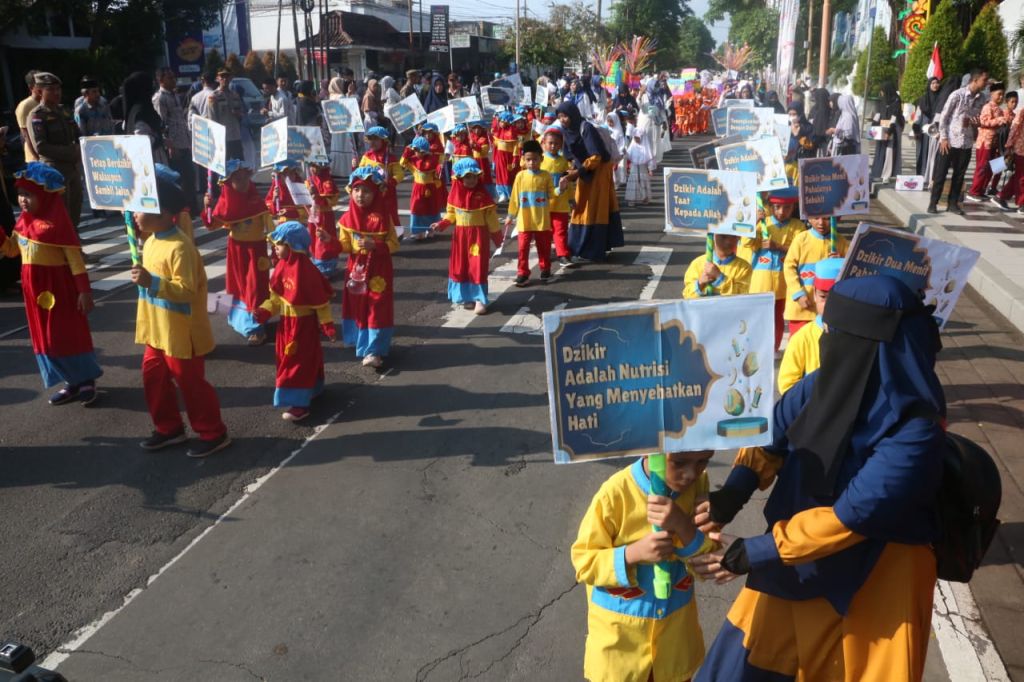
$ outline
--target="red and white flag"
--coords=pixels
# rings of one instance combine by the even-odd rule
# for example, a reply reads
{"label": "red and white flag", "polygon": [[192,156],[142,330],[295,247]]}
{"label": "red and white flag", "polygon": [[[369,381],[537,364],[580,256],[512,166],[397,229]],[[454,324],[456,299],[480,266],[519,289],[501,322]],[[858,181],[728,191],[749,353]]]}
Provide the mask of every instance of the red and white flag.
{"label": "red and white flag", "polygon": [[939,51],[937,42],[933,45],[933,50],[926,75],[928,80],[934,78],[943,79],[943,73]]}

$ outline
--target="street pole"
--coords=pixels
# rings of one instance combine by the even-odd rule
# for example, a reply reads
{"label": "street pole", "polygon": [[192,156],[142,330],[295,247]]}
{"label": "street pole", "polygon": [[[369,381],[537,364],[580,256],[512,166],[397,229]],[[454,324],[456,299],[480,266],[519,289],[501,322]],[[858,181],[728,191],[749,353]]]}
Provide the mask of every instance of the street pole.
{"label": "street pole", "polygon": [[517,72],[520,67],[520,1],[516,0],[515,25],[514,29],[515,31],[515,59]]}
{"label": "street pole", "polygon": [[869,87],[869,83],[871,63],[871,56],[873,44],[873,35],[875,24],[875,19],[876,11],[875,4],[873,1],[870,6],[870,25],[869,30],[868,53],[866,64],[864,80],[864,92],[862,110],[862,121],[866,116],[866,110]]}
{"label": "street pole", "polygon": [[602,0],[597,0],[596,5],[597,22],[599,27],[601,25],[602,17]]}
{"label": "street pole", "polygon": [[409,0],[408,5],[408,10],[409,28],[408,35],[410,52],[413,48],[413,0]]}
{"label": "street pole", "polygon": [[824,0],[822,14],[821,35],[820,40],[819,69],[818,88],[824,88],[827,86],[828,78],[830,51],[831,51],[830,40],[831,35],[830,26],[830,17],[831,11],[830,4],[830,0]]}
{"label": "street pole", "polygon": [[277,25],[276,46],[274,57],[274,71],[273,75],[276,82],[279,70],[280,39],[281,35],[281,29],[283,9],[283,4],[284,0],[279,0]]}
{"label": "street pole", "polygon": [[807,45],[806,66],[805,70],[809,78],[811,71],[813,44],[813,0],[808,0],[808,34],[806,44]]}
{"label": "street pole", "polygon": [[296,4],[298,0],[292,0],[292,11],[295,53],[295,59],[297,74],[299,80],[306,80],[304,77],[304,67],[299,46],[300,41],[299,37],[298,20]]}

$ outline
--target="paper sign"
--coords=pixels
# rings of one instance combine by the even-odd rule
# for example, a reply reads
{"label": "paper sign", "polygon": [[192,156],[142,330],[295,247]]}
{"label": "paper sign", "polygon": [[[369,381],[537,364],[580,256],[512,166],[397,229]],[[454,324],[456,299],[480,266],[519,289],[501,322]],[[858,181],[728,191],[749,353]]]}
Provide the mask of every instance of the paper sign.
{"label": "paper sign", "polygon": [[338,99],[328,99],[320,102],[329,131],[334,134],[364,132],[364,127],[357,97],[347,97]]}
{"label": "paper sign", "polygon": [[555,463],[562,463],[686,450],[723,449],[767,444],[771,441],[774,379],[773,294],[759,294],[646,304],[622,303],[544,313],[543,320],[551,428]]}
{"label": "paper sign", "polygon": [[327,149],[323,139],[322,131],[319,126],[288,126],[287,158],[292,161],[310,161],[315,157],[327,154]]}
{"label": "paper sign", "polygon": [[501,88],[489,87],[482,88],[481,95],[481,99],[484,112],[491,113],[497,111],[500,107],[513,108],[517,102],[515,95],[515,91]]}
{"label": "paper sign", "polygon": [[534,102],[538,107],[547,108],[549,105],[550,90],[546,87],[540,86],[536,86]]}
{"label": "paper sign", "polygon": [[803,218],[830,216],[840,216],[869,212],[868,159],[867,154],[806,159],[799,159],[799,175],[800,211]]}
{"label": "paper sign", "polygon": [[727,119],[728,109],[711,109],[711,117],[713,129],[716,136],[725,136],[727,133]]}
{"label": "paper sign", "polygon": [[196,115],[192,121],[192,156],[195,163],[222,176],[226,174],[225,166],[226,162],[226,127],[216,122]]}
{"label": "paper sign", "polygon": [[752,173],[744,172],[674,168],[663,168],[665,187],[665,231],[671,234],[704,234],[708,232],[736,235],[742,237],[752,237],[756,235],[756,176]]}
{"label": "paper sign", "polygon": [[719,169],[752,172],[757,175],[757,191],[767,191],[789,186],[780,146],[776,139],[773,137],[721,146],[715,150]]}
{"label": "paper sign", "polygon": [[726,110],[726,131],[728,135],[738,135],[745,139],[757,139],[763,137],[771,137],[775,136],[774,121],[774,112],[771,108],[731,107]]}
{"label": "paper sign", "polygon": [[389,104],[384,106],[384,114],[392,123],[398,132],[404,132],[425,120],[427,115],[421,103],[414,93],[395,104]]}
{"label": "paper sign", "polygon": [[753,99],[723,99],[718,104],[718,108],[725,109],[732,107],[743,107],[752,108],[756,105]]}
{"label": "paper sign", "polygon": [[521,77],[519,73],[515,73],[513,74],[509,74],[493,81],[488,85],[491,87],[496,87],[514,91],[518,91],[523,85]]}
{"label": "paper sign", "polygon": [[308,188],[304,182],[295,182],[289,178],[285,178],[285,183],[289,191],[295,205],[308,206],[313,206],[313,200]]}
{"label": "paper sign", "polygon": [[532,91],[530,86],[523,85],[521,89],[521,94],[519,103],[525,105],[529,106],[533,104],[533,96]]}
{"label": "paper sign", "polygon": [[287,159],[288,155],[288,123],[287,118],[280,118],[262,127],[261,132],[260,161],[261,167],[266,167]]}
{"label": "paper sign", "polygon": [[448,133],[455,126],[454,115],[454,109],[451,104],[440,109],[434,111],[428,114],[425,122],[435,124],[441,133]]}
{"label": "paper sign", "polygon": [[791,125],[788,114],[773,114],[774,128],[774,135],[779,141],[781,149],[787,150],[789,145],[791,133]]}
{"label": "paper sign", "polygon": [[925,189],[924,176],[920,175],[897,175],[894,189],[897,191],[922,191]]}
{"label": "paper sign", "polygon": [[1002,173],[1007,170],[1006,160],[1003,156],[999,156],[989,161],[990,168],[993,174],[998,174]]}
{"label": "paper sign", "polygon": [[453,99],[449,100],[449,106],[451,106],[453,111],[454,121],[456,125],[480,120],[483,118],[476,97],[471,96],[469,97]]}
{"label": "paper sign", "polygon": [[884,274],[900,279],[914,291],[924,293],[924,304],[937,306],[934,315],[941,329],[945,326],[980,254],[975,250],[907,232],[860,223],[848,250],[841,278]]}
{"label": "paper sign", "polygon": [[698,72],[697,68],[693,67],[691,68],[686,68],[681,71],[680,79],[684,81],[689,81],[698,79]]}
{"label": "paper sign", "polygon": [[155,170],[152,156],[151,141],[148,135],[127,135],[123,136],[94,136],[81,139],[81,147],[85,184],[91,208],[98,210],[127,211],[156,214],[160,212],[155,181]]}

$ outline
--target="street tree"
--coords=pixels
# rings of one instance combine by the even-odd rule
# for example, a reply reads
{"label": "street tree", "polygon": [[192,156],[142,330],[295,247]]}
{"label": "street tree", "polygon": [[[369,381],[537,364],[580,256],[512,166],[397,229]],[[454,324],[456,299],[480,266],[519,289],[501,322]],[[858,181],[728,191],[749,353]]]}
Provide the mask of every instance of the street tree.
{"label": "street tree", "polygon": [[705,22],[699,18],[691,15],[683,19],[680,30],[680,37],[676,47],[679,64],[684,67],[690,67],[714,69],[717,65],[711,55],[717,45]]}
{"label": "street tree", "polygon": [[[561,31],[553,27],[549,22],[527,18],[519,20],[520,40],[520,60],[523,65],[530,65],[538,67],[551,67],[560,69],[566,60],[571,58]],[[515,60],[515,52],[516,38],[514,29],[506,35],[501,48],[501,55],[504,60]]]}
{"label": "street tree", "polygon": [[965,61],[963,47],[963,36],[961,32],[956,7],[953,0],[943,0],[933,13],[918,40],[910,50],[900,86],[901,96],[905,102],[915,102],[924,94],[927,84],[927,72],[934,46],[938,43],[944,76],[958,78],[965,70]]}
{"label": "street tree", "polygon": [[608,42],[609,38],[608,31],[601,23],[595,11],[581,0],[576,0],[568,4],[554,4],[550,6],[548,23],[561,32],[562,52],[570,59],[584,64],[588,62],[590,50],[596,45]]}
{"label": "street tree", "polygon": [[990,78],[1005,83],[1007,76],[1007,65],[1009,53],[1008,44],[1001,19],[995,3],[989,3],[980,12],[972,25],[963,46],[965,60],[967,68],[980,67],[988,69]]}
{"label": "street tree", "polygon": [[618,42],[629,41],[634,35],[654,38],[658,52],[654,56],[654,61],[658,68],[674,68],[680,65],[680,59],[677,48],[680,42],[683,20],[692,13],[684,0],[621,0],[612,6],[612,15],[608,25],[614,40]]}
{"label": "street tree", "polygon": [[[891,57],[891,50],[887,36],[882,27],[875,27],[868,50],[862,51],[858,56],[852,85],[854,94],[863,95],[866,77],[868,85],[868,98],[875,98],[879,97],[881,85],[888,83],[896,84],[899,76],[898,62]],[[870,72],[867,62],[870,53]]]}

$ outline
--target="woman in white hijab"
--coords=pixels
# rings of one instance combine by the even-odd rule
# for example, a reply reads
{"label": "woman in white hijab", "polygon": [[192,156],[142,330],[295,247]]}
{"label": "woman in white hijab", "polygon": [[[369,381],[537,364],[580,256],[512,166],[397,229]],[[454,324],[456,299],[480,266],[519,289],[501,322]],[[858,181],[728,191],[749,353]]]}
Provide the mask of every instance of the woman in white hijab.
{"label": "woman in white hijab", "polygon": [[380,83],[382,91],[383,102],[385,106],[399,103],[402,99],[398,91],[394,88],[395,82],[394,78],[390,76],[385,76],[381,79]]}
{"label": "woman in white hijab", "polygon": [[605,124],[611,131],[611,136],[618,148],[621,156],[623,157],[613,170],[613,184],[617,188],[626,183],[626,167],[625,152],[628,142],[626,139],[619,117],[616,113],[611,112],[605,115]]}
{"label": "woman in white hijab", "polygon": [[[335,177],[348,177],[352,171],[355,152],[353,134],[345,133],[331,133],[330,138],[331,175]],[[329,99],[338,100],[345,96],[348,81],[340,76],[334,76],[328,86]]]}
{"label": "woman in white hijab", "polygon": [[840,115],[835,128],[829,131],[833,134],[831,149],[831,156],[854,154],[860,154],[861,143],[860,124],[854,99],[851,95],[840,95],[837,102]]}

